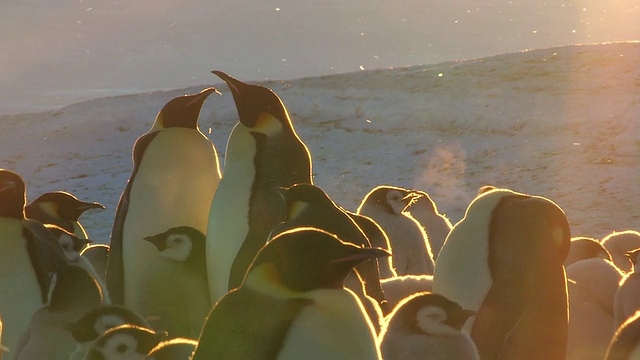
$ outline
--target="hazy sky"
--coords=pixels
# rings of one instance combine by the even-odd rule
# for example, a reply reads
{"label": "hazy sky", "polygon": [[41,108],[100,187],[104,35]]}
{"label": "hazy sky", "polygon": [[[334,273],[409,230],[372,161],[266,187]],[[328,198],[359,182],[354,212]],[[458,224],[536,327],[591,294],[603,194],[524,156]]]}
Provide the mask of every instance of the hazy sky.
{"label": "hazy sky", "polygon": [[110,95],[218,83],[209,70],[220,69],[244,80],[285,79],[379,68],[428,64],[473,58],[521,50],[571,44],[634,40],[640,40],[640,10],[637,0],[607,1],[597,0],[575,1],[505,1],[407,0],[385,1],[363,0],[320,1],[306,0],[129,0],[3,0],[0,4],[0,37],[3,48],[0,63],[0,113],[50,109],[85,99]]}

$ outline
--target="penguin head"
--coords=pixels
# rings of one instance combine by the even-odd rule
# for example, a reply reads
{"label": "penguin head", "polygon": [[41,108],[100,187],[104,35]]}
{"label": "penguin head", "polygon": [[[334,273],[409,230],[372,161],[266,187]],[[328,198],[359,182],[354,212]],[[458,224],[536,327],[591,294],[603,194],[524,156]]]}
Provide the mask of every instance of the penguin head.
{"label": "penguin head", "polygon": [[[279,97],[271,90],[263,86],[247,84],[232,77],[221,71],[211,71],[227,83],[232,93],[238,112],[240,122],[245,126],[255,131],[269,134],[271,132],[291,128],[290,121],[286,108]],[[278,121],[271,121],[273,119]]]}
{"label": "penguin head", "polygon": [[92,341],[96,339],[110,329],[125,324],[135,325],[148,328],[149,324],[138,314],[126,307],[115,305],[101,305],[87,312],[83,315],[75,322],[67,325],[65,329],[69,331],[76,341],[80,343]]}
{"label": "penguin head", "polygon": [[274,189],[283,199],[286,204],[287,212],[287,219],[289,220],[297,218],[306,209],[313,204],[335,205],[325,192],[320,188],[310,184],[296,184],[286,188],[278,187]]}
{"label": "penguin head", "polygon": [[22,178],[17,174],[8,170],[0,169],[0,217],[5,217],[19,219],[24,218],[24,210],[26,199],[26,187]]}
{"label": "penguin head", "polygon": [[264,279],[267,281],[281,285],[290,290],[300,293],[322,288],[338,289],[342,287],[347,276],[355,266],[367,260],[391,255],[385,250],[376,248],[365,248],[344,242],[334,235],[320,229],[307,227],[299,227],[279,234],[269,241],[257,254],[247,273],[245,282],[250,281],[252,277]]}
{"label": "penguin head", "polygon": [[60,268],[53,276],[50,286],[48,301],[48,308],[52,311],[57,311],[74,310],[80,308],[97,306],[103,303],[103,295],[100,287],[95,278],[91,275],[82,267],[73,265],[67,265]]}
{"label": "penguin head", "polygon": [[157,116],[151,131],[159,130],[164,128],[179,127],[197,129],[198,119],[202,106],[204,102],[210,94],[215,93],[220,94],[218,90],[210,86],[196,94],[189,94],[177,97],[167,102]]}
{"label": "penguin head", "polygon": [[181,226],[172,228],[162,233],[153,236],[145,237],[144,240],[151,242],[160,252],[162,256],[178,262],[186,262],[194,255],[199,255],[203,254],[205,247],[206,236],[198,230],[189,226]]}
{"label": "penguin head", "polygon": [[398,304],[390,316],[390,320],[394,317],[402,318],[411,333],[422,333],[437,336],[454,336],[459,335],[463,326],[469,317],[476,315],[474,311],[464,309],[455,302],[448,299],[442,295],[425,292],[415,294],[406,298]]}
{"label": "penguin head", "polygon": [[56,225],[50,224],[45,224],[45,226],[54,236],[58,243],[61,247],[64,253],[66,258],[70,261],[75,261],[80,257],[80,253],[87,245],[91,243],[91,240],[86,239],[82,239],[78,237],[74,234]]}
{"label": "penguin head", "polygon": [[357,211],[360,214],[364,208],[381,210],[390,214],[396,215],[400,215],[408,209],[406,208],[420,197],[420,194],[406,189],[392,186],[382,185],[374,188],[364,197]]}
{"label": "penguin head", "polygon": [[90,360],[121,359],[146,359],[148,352],[166,338],[167,334],[164,332],[156,332],[148,328],[126,324],[110,329],[98,338],[86,355],[85,359]]}
{"label": "penguin head", "polygon": [[97,202],[88,202],[82,201],[70,193],[62,191],[55,191],[53,192],[48,192],[41,195],[29,204],[25,209],[27,217],[31,218],[30,214],[35,207],[39,207],[51,216],[71,221],[78,221],[79,217],[86,211],[90,209],[105,209],[104,205]]}

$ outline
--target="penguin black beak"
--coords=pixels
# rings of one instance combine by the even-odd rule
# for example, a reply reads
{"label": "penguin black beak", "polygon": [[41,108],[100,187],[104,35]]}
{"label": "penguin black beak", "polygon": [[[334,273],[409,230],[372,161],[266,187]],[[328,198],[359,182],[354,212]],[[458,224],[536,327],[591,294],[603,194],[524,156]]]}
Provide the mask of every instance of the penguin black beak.
{"label": "penguin black beak", "polygon": [[257,94],[268,89],[259,86],[248,84],[234,78],[221,71],[215,70],[211,72],[225,81],[232,93],[239,117],[241,123],[249,128],[253,128],[257,123],[259,114],[263,111],[256,102],[259,97]]}
{"label": "penguin black beak", "polygon": [[149,242],[151,243],[161,252],[168,248],[167,241],[166,243],[166,238],[163,236],[149,236],[144,238],[144,240]]}
{"label": "penguin black beak", "polygon": [[106,207],[103,205],[97,202],[93,202],[89,203],[90,202],[83,202],[79,204],[77,208],[79,211],[83,212],[87,210],[97,208],[101,209],[105,209]]}

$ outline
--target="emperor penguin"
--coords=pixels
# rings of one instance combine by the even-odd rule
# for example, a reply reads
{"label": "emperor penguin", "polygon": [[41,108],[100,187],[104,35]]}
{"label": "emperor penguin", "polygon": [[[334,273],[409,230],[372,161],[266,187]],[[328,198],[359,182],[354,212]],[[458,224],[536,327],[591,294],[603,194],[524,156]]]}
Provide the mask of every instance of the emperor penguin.
{"label": "emperor penguin", "polygon": [[406,189],[392,186],[382,185],[374,188],[365,195],[358,208],[356,213],[370,217],[379,224],[388,236],[390,241],[393,255],[392,261],[398,275],[418,275],[433,274],[434,266],[433,257],[427,235],[423,228],[416,219],[407,212],[406,208],[418,194]]}
{"label": "emperor penguin", "polygon": [[626,255],[627,252],[640,248],[640,232],[633,230],[626,230],[624,231],[615,231],[604,237],[601,241],[602,245],[608,250],[612,257],[613,261],[622,271],[627,272],[631,271],[631,266]]}
{"label": "emperor penguin", "polygon": [[76,349],[69,358],[69,360],[84,360],[86,354],[100,336],[110,329],[124,324],[134,325],[145,328],[150,328],[149,324],[142,316],[128,308],[117,305],[105,304],[96,307],[84,313],[79,319],[65,327],[70,333],[77,343]]}
{"label": "emperor penguin", "polygon": [[108,254],[110,249],[109,245],[105,244],[91,244],[84,248],[80,253],[81,256],[89,261],[98,275],[99,279],[105,282],[106,278],[106,273]]}
{"label": "emperor penguin", "polygon": [[[277,189],[286,204],[287,215],[284,221],[274,227],[272,235],[297,227],[312,227],[321,229],[336,235],[341,239],[359,246],[371,248],[372,244],[357,223],[320,188],[310,184],[297,184],[290,187]],[[359,272],[360,278],[353,274],[347,279],[348,288],[354,289],[350,286],[361,287],[359,279],[361,278],[364,283],[366,294],[375,299],[382,308],[384,313],[388,313],[391,309],[385,310],[385,299],[380,283],[380,273],[377,259],[356,265],[355,271]]]}
{"label": "emperor penguin", "polygon": [[85,360],[146,360],[149,352],[162,341],[166,340],[167,334],[163,332],[157,332],[151,329],[134,325],[126,324],[112,328],[108,330],[96,340],[85,356]]}
{"label": "emperor penguin", "polygon": [[139,309],[140,314],[147,318],[153,329],[167,332],[171,337],[178,337],[197,338],[207,315],[211,308],[206,274],[205,253],[205,235],[197,229],[187,226],[179,226],[149,237],[144,238],[156,247],[161,255],[150,263],[141,277],[141,281],[137,290],[139,294],[137,298],[139,302],[135,307]]}
{"label": "emperor penguin", "polygon": [[39,222],[25,218],[24,211],[26,196],[26,188],[23,179],[17,174],[8,170],[0,169],[0,290],[0,311],[3,323],[3,351],[14,351],[19,337],[25,330],[33,313],[46,303],[52,275],[68,262],[65,257],[61,248],[47,229]]}
{"label": "emperor penguin", "polygon": [[273,191],[273,187],[287,187],[299,183],[311,183],[311,156],[306,146],[297,135],[284,104],[274,92],[262,86],[246,84],[220,71],[213,71],[226,82],[233,96],[239,117],[239,121],[231,132],[227,143],[223,178],[211,204],[207,234],[206,249],[209,287],[213,304],[230,290],[239,286],[249,265],[258,251],[265,243],[273,227],[285,218],[285,208],[279,195]]}
{"label": "emperor penguin", "polygon": [[66,265],[58,270],[53,278],[48,303],[36,311],[31,318],[28,329],[24,332],[17,347],[12,353],[12,359],[19,360],[45,359],[52,360],[67,360],[76,348],[76,341],[66,329],[66,326],[80,318],[84,312],[101,305],[103,301],[101,290],[94,277],[83,268],[75,265]]}
{"label": "emperor penguin", "polygon": [[381,359],[372,324],[365,314],[357,297],[343,286],[346,277],[357,264],[367,260],[390,255],[385,250],[374,248],[363,248],[340,240],[334,235],[319,229],[301,227],[278,234],[259,251],[251,265],[241,286],[228,292],[211,310],[202,331],[192,360],[213,359],[359,359]]}
{"label": "emperor penguin", "polygon": [[64,191],[54,191],[45,193],[34,200],[25,207],[25,213],[27,218],[35,220],[45,224],[51,224],[56,225],[74,234],[81,239],[88,239],[86,231],[79,221],[79,217],[86,211],[92,209],[105,209],[104,205],[97,202],[88,202],[80,200],[72,194]]}
{"label": "emperor penguin", "polygon": [[385,360],[414,360],[422,359],[445,360],[451,359],[466,360],[478,360],[479,358],[477,350],[469,335],[460,331],[468,318],[476,314],[472,311],[463,309],[460,305],[440,295],[426,292],[419,292],[404,299],[397,305],[387,319],[379,338],[382,355]]}
{"label": "emperor penguin", "polygon": [[104,278],[104,274],[99,274],[88,259],[80,255],[80,253],[84,247],[92,241],[88,239],[82,239],[75,235],[75,234],[55,225],[49,224],[45,224],[45,226],[53,235],[62,248],[65,256],[70,264],[82,267],[92,276],[95,278],[101,290],[105,303],[110,303],[110,299]]}
{"label": "emperor penguin", "polygon": [[626,320],[640,310],[640,248],[628,252],[626,254],[631,267],[631,269],[619,282],[619,284],[615,293],[614,306],[614,317],[615,329],[622,325]]}
{"label": "emperor penguin", "polygon": [[[388,236],[380,226],[371,218],[345,209],[346,212],[362,230],[370,241],[372,247],[382,248],[392,253],[391,245]],[[393,256],[391,256],[384,259],[378,259],[379,270],[381,279],[397,276],[392,260]]]}
{"label": "emperor penguin", "polygon": [[624,322],[616,331],[610,343],[604,358],[606,360],[634,360],[640,358],[640,310]]}
{"label": "emperor penguin", "polygon": [[566,360],[598,360],[603,359],[616,327],[614,325],[614,297],[623,273],[611,261],[597,257],[577,261],[566,267],[567,283],[570,313],[569,322]]}
{"label": "emperor penguin", "polygon": [[566,267],[578,261],[593,258],[601,258],[613,262],[611,255],[608,251],[598,240],[593,238],[579,236],[581,237],[573,237],[571,240],[569,253],[564,263],[565,267]]}
{"label": "emperor penguin", "polygon": [[107,284],[111,298],[114,303],[130,306],[137,303],[134,293],[139,284],[139,277],[152,260],[158,256],[158,252],[151,243],[144,241],[145,237],[155,235],[175,226],[191,226],[206,234],[210,204],[221,176],[217,153],[213,143],[198,129],[198,119],[201,108],[206,98],[217,90],[213,88],[207,88],[198,93],[177,97],[169,101],[159,112],[151,129],[135,141],[133,152],[133,169],[117,207],[111,238],[107,269]]}
{"label": "emperor penguin", "polygon": [[467,208],[464,218],[453,227],[446,240],[437,259],[432,290],[456,302],[466,309],[476,311],[478,315],[468,321],[464,328],[472,337],[482,359],[517,359],[534,357],[544,359],[564,359],[566,350],[568,325],[567,285],[563,263],[568,254],[571,237],[567,218],[559,206],[547,198],[518,193],[508,189],[494,189],[477,196]]}
{"label": "emperor penguin", "polygon": [[437,206],[428,193],[418,190],[410,190],[415,194],[405,209],[410,215],[420,223],[426,232],[433,258],[436,259],[447,235],[451,229],[452,225],[448,217],[440,212]]}

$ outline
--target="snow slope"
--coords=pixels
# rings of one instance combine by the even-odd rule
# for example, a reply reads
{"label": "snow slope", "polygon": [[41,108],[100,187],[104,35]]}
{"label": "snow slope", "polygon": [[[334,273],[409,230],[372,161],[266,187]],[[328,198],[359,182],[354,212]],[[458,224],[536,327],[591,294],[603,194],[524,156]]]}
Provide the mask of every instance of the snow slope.
{"label": "snow slope", "polygon": [[[601,237],[613,230],[640,229],[640,67],[640,43],[617,43],[613,44],[570,46],[507,54],[467,61],[371,71],[262,83],[280,95],[292,115],[294,126],[313,154],[315,182],[339,204],[353,210],[372,186],[387,184],[418,188],[429,192],[440,207],[456,223],[481,185],[492,184],[547,197],[557,202],[568,215],[574,235]],[[237,118],[232,96],[218,78],[210,74],[210,83],[184,89],[96,99],[46,112],[0,116],[0,166],[18,172],[26,179],[29,199],[51,190],[67,190],[86,200],[102,202],[108,210],[91,210],[80,219],[96,242],[108,242],[117,201],[131,170],[131,149],[135,139],[149,129],[157,112],[171,97],[195,92],[213,84],[224,94],[207,99],[199,123],[223,156],[228,135]]]}

